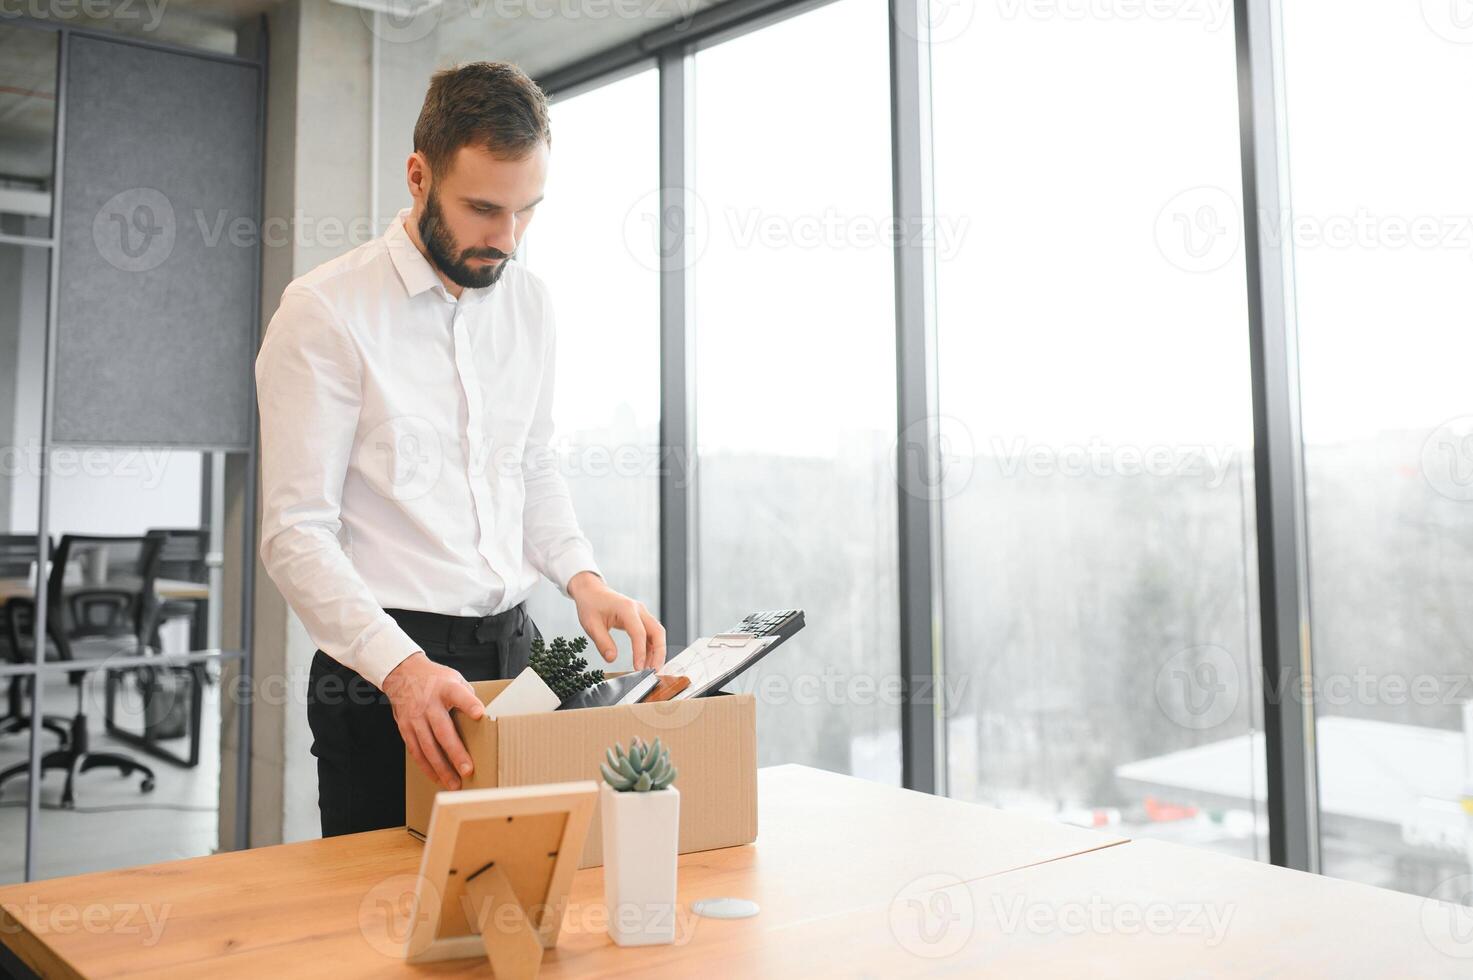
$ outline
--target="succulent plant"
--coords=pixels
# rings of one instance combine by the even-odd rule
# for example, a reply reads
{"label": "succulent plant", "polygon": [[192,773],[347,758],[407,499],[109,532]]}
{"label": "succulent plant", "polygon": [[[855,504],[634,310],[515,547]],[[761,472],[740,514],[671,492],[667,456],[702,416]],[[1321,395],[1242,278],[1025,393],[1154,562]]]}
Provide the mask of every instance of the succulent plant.
{"label": "succulent plant", "polygon": [[548,647],[539,636],[533,638],[528,664],[548,685],[560,700],[565,700],[604,680],[604,672],[599,669],[588,669],[588,661],[579,655],[587,648],[587,637],[578,637],[571,641],[563,637],[555,637]]}
{"label": "succulent plant", "polygon": [[621,792],[644,792],[664,789],[670,785],[678,772],[670,763],[668,751],[657,737],[652,745],[644,743],[637,735],[631,742],[627,756],[619,742],[606,751],[606,762],[600,764],[600,770],[606,782],[615,790]]}

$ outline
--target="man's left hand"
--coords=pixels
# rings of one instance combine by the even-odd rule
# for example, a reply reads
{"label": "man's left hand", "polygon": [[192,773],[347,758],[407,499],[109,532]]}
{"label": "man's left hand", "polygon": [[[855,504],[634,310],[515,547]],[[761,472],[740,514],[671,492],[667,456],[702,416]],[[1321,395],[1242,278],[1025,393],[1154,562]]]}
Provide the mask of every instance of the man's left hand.
{"label": "man's left hand", "polygon": [[632,644],[634,669],[657,668],[664,663],[666,652],[665,630],[643,604],[609,588],[600,576],[590,571],[583,571],[574,576],[568,586],[568,593],[575,601],[580,624],[606,662],[612,662],[617,654],[617,647],[610,633],[610,629],[621,629],[629,635]]}

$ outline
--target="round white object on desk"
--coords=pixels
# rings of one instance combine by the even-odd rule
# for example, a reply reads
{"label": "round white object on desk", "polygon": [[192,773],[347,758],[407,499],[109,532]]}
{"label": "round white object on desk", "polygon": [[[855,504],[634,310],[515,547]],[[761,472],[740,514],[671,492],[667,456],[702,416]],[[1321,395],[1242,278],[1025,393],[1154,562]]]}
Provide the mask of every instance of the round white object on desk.
{"label": "round white object on desk", "polygon": [[693,904],[692,909],[699,916],[723,919],[740,919],[757,915],[760,910],[758,904],[749,900],[734,898],[713,898],[698,900]]}

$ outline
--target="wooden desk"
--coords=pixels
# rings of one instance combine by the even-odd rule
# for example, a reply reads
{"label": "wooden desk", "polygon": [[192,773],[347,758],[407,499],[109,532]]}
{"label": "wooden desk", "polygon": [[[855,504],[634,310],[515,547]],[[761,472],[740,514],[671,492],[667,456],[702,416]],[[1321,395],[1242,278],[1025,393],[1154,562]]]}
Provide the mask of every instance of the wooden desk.
{"label": "wooden desk", "polygon": [[[209,599],[210,593],[208,584],[188,581],[159,578],[155,580],[155,593],[162,598],[178,600]],[[15,598],[34,598],[34,592],[30,580],[24,577],[0,578],[0,606]]]}
{"label": "wooden desk", "polygon": [[[629,949],[614,947],[604,931],[601,869],[577,873],[559,946],[545,955],[542,976],[732,977],[899,976],[1120,978],[1167,977],[1473,976],[1473,930],[1473,908],[1455,912],[1420,898],[1152,841],[1133,842],[791,765],[760,771],[760,834],[757,844],[681,856],[677,944]],[[421,846],[398,829],[0,888],[0,940],[49,976],[280,977],[308,974],[355,976],[488,976],[484,958],[410,967],[399,958]],[[719,922],[690,915],[693,900],[715,896],[747,897],[763,906],[754,919]]]}
{"label": "wooden desk", "polygon": [[[1141,839],[966,882],[952,882],[909,901],[874,904],[796,924],[763,937],[761,948],[734,945],[723,952],[722,969],[733,976],[764,976],[767,964],[782,964],[782,975],[930,976],[1118,980],[1149,978],[1464,978],[1473,977],[1473,908],[1449,906],[1415,896],[1155,841]],[[835,949],[844,951],[836,972],[832,958]]]}
{"label": "wooden desk", "polygon": [[[1473,927],[1473,907],[1459,910],[1416,896],[1156,841],[1140,840],[1110,849],[967,884],[978,925],[964,955],[995,976],[1025,976],[1042,961],[1051,975],[1100,978],[1153,976],[1352,977],[1473,977],[1473,933],[1456,936],[1446,928],[1453,922],[1467,930]],[[1056,924],[1055,930],[1029,928],[1020,911]]]}
{"label": "wooden desk", "polygon": [[[625,949],[614,946],[605,931],[601,868],[577,873],[559,945],[544,957],[544,978],[622,974],[682,978],[705,972],[729,977],[725,962],[740,957],[749,976],[790,973],[781,935],[802,936],[808,924],[870,905],[887,906],[918,880],[923,888],[935,873],[972,880],[1121,843],[1114,837],[796,766],[779,766],[759,773],[759,837],[756,844],[681,856],[677,945]],[[409,967],[399,956],[422,845],[396,829],[0,888],[0,940],[47,976],[281,977],[324,972],[345,976],[488,976],[485,959]],[[688,911],[693,900],[718,896],[754,898],[763,910],[753,919],[728,921],[697,918]],[[842,937],[824,950],[830,971],[855,973],[866,968]]]}

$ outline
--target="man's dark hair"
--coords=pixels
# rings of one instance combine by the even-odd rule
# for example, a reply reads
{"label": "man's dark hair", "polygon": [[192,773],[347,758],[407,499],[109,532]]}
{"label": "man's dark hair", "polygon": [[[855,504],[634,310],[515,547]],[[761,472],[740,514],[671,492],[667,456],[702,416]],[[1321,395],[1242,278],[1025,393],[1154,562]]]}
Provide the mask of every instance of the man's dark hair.
{"label": "man's dark hair", "polygon": [[433,173],[442,173],[457,151],[467,145],[484,147],[499,158],[520,161],[540,143],[551,143],[550,124],[546,97],[537,84],[516,65],[500,62],[476,62],[434,73],[414,131],[414,148],[426,157]]}

